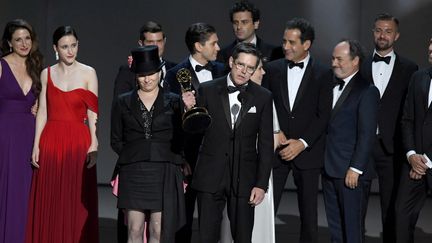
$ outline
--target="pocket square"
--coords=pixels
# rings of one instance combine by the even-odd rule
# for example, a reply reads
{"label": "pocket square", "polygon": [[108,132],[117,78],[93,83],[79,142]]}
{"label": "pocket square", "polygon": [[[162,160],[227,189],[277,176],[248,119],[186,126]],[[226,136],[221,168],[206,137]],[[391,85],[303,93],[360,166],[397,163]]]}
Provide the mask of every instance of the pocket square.
{"label": "pocket square", "polygon": [[247,113],[256,113],[256,107],[254,106],[250,108]]}

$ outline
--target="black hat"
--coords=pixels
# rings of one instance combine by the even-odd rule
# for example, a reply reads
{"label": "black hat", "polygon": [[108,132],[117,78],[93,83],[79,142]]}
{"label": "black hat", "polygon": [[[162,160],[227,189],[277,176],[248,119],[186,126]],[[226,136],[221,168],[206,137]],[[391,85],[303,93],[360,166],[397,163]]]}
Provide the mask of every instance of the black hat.
{"label": "black hat", "polygon": [[131,51],[133,60],[131,67],[131,71],[137,74],[147,75],[155,73],[159,71],[163,66],[165,62],[161,60],[158,54],[158,47],[154,45],[150,45],[148,46],[143,46],[136,48]]}

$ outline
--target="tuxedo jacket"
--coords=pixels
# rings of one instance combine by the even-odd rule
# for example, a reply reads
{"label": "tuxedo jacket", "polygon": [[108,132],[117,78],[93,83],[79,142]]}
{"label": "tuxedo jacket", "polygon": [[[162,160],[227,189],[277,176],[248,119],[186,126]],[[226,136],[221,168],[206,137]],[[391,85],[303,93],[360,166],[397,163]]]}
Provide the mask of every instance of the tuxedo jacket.
{"label": "tuxedo jacket", "polygon": [[410,82],[410,84],[404,107],[402,121],[402,132],[405,151],[415,150],[419,154],[426,154],[432,160],[432,107],[428,105],[428,98],[432,75],[432,66],[431,68],[420,70],[414,73]]}
{"label": "tuxedo jacket", "polygon": [[352,78],[343,91],[333,109],[331,115],[327,130],[324,166],[325,172],[329,177],[343,179],[350,166],[363,171],[359,179],[369,180],[375,177],[374,166],[371,162],[371,154],[375,139],[377,123],[377,114],[380,96],[378,89],[365,79],[361,77],[360,73],[356,73]]}
{"label": "tuxedo jacket", "polygon": [[[298,168],[305,169],[321,168],[323,165],[324,143],[324,136],[331,110],[332,93],[331,76],[331,71],[323,67],[311,58],[307,66],[302,80],[298,90],[292,111],[289,103],[287,74],[288,64],[286,59],[280,59],[269,63],[265,66],[266,74],[263,79],[263,86],[272,91],[280,128],[288,138],[298,139],[301,138],[305,140],[309,146],[306,150],[299,154],[293,161]],[[276,167],[281,164],[276,160]]]}
{"label": "tuxedo jacket", "polygon": [[[167,74],[164,81],[164,87],[169,89],[167,90],[176,94],[181,94],[181,87],[178,81],[177,80],[176,75],[179,70],[183,68],[190,70],[192,77],[191,84],[192,82],[192,89],[196,91],[197,91],[200,85],[200,83],[195,73],[194,68],[191,64],[188,57],[183,61],[169,70],[167,68]],[[212,72],[211,70],[213,79],[219,78],[220,77],[224,75],[224,68],[223,64],[215,61],[210,61],[210,62],[213,67]]]}
{"label": "tuxedo jacket", "polygon": [[[114,99],[116,99],[120,94],[128,92],[134,89],[136,89],[136,80],[135,73],[132,72],[127,64],[120,66],[119,70],[115,79],[114,86]],[[167,71],[176,65],[177,64],[164,59],[165,63],[165,67]]]}
{"label": "tuxedo jacket", "polygon": [[[404,103],[408,87],[409,81],[412,75],[418,68],[416,64],[396,54],[396,57],[392,73],[390,79],[383,95],[380,100],[380,105],[378,111],[378,123],[379,131],[385,150],[390,154],[394,153],[395,145],[396,143],[396,149],[400,149],[401,141],[401,132],[400,122]],[[372,67],[373,57],[369,56],[363,63],[361,70],[363,77],[364,77],[374,84],[372,73]]]}
{"label": "tuxedo jacket", "polygon": [[207,108],[212,120],[210,127],[205,131],[193,177],[192,187],[197,190],[203,192],[215,193],[221,185],[226,169],[230,169],[231,181],[235,184],[238,180],[238,195],[235,186],[231,189],[239,196],[249,197],[253,187],[258,187],[267,191],[273,153],[273,136],[272,97],[269,91],[254,83],[249,80],[234,129],[232,129],[230,107],[227,88],[227,76],[201,84],[198,93],[198,105]]}
{"label": "tuxedo jacket", "polygon": [[169,162],[177,164],[182,164],[183,133],[181,126],[182,105],[180,103],[180,98],[175,94],[166,92],[160,87],[159,93],[154,103],[154,107],[151,128],[151,138],[146,140],[145,136],[144,121],[141,115],[141,111],[139,107],[137,89],[120,95],[114,102],[111,118],[111,145],[113,149],[119,156],[117,165],[121,165],[145,161],[158,161]]}
{"label": "tuxedo jacket", "polygon": [[[260,51],[263,57],[268,61],[277,60],[275,59],[283,58],[284,56],[283,52],[281,47],[277,47],[273,45],[266,43],[260,38],[257,36],[256,48]],[[238,40],[235,40],[230,44],[219,51],[218,54],[217,60],[222,63],[227,64],[230,57],[231,57],[234,47],[238,44]]]}

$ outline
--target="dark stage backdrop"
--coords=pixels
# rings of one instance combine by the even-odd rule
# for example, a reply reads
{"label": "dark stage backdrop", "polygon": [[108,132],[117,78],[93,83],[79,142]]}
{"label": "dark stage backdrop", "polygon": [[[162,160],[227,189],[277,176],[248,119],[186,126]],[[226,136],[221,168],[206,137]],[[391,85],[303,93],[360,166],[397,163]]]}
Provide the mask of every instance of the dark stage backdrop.
{"label": "dark stage backdrop", "polygon": [[[221,47],[233,40],[232,30],[228,15],[228,10],[234,1],[183,0],[169,1],[165,0],[153,1],[124,0],[120,1],[110,0],[76,0],[72,1],[54,0],[0,0],[0,27],[2,32],[7,21],[16,18],[24,18],[34,26],[39,36],[41,50],[45,56],[47,65],[54,64],[54,53],[52,47],[52,33],[59,25],[71,25],[77,30],[80,42],[78,60],[95,68],[99,79],[99,98],[100,104],[99,137],[100,149],[98,165],[98,182],[103,184],[109,181],[117,157],[110,148],[110,113],[113,84],[119,66],[125,63],[130,49],[136,46],[138,38],[138,29],[146,20],[153,20],[162,24],[167,35],[166,58],[179,62],[188,55],[184,42],[184,32],[190,24],[196,22],[208,22],[216,27]],[[361,0],[328,0],[324,1],[314,0],[272,0],[262,1],[254,0],[255,4],[261,9],[261,22],[258,34],[268,42],[280,45],[285,22],[294,17],[303,17],[310,20],[316,29],[316,40],[312,49],[312,54],[323,62],[329,65],[333,46],[342,38],[354,38],[360,40],[370,54],[372,51],[372,26],[374,17],[381,12],[389,12],[399,17],[401,24],[401,37],[396,45],[397,52],[415,61],[422,67],[427,65],[427,49],[432,23],[430,15],[432,8],[431,0]]]}

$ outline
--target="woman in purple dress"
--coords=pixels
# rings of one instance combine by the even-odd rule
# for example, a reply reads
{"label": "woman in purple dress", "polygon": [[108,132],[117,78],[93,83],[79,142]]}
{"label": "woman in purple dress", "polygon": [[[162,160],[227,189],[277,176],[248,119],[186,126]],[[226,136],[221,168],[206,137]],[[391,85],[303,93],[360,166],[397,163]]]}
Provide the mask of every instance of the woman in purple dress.
{"label": "woman in purple dress", "polygon": [[0,151],[0,243],[20,243],[24,242],[28,203],[32,173],[31,158],[35,127],[35,118],[31,111],[41,88],[40,81],[40,73],[42,69],[42,56],[38,49],[36,36],[31,26],[25,20],[17,19],[7,23],[0,44],[2,56],[0,63]]}

